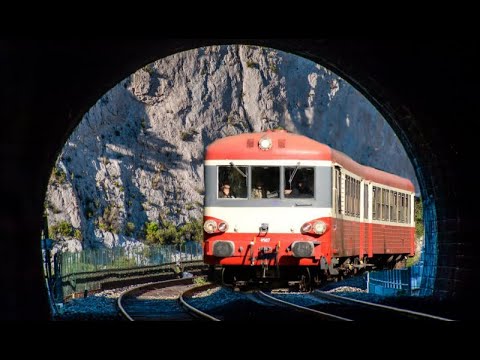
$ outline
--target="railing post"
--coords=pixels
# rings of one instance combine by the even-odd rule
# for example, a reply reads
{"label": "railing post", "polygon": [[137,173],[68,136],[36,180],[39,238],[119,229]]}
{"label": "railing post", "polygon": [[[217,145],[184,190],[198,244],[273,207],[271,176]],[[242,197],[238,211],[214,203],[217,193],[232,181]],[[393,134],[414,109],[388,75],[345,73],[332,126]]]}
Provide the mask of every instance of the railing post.
{"label": "railing post", "polygon": [[412,294],[412,267],[410,267],[408,268],[407,269],[408,282],[407,280],[408,287],[408,295],[411,296]]}
{"label": "railing post", "polygon": [[54,293],[54,298],[55,302],[59,302],[63,303],[63,295],[62,272],[62,254],[56,253],[55,252],[54,259],[54,283],[52,287],[52,289]]}
{"label": "railing post", "polygon": [[367,293],[370,293],[369,289],[370,279],[370,273],[371,272],[367,271]]}

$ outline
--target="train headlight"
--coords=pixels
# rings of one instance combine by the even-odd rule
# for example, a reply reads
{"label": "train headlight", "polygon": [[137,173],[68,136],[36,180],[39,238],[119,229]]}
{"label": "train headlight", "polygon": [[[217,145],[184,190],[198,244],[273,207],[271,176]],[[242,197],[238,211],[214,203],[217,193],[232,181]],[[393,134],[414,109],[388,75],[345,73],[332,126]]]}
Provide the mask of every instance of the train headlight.
{"label": "train headlight", "polygon": [[226,232],[228,229],[228,224],[225,222],[221,222],[218,226],[218,230],[222,232]]}
{"label": "train headlight", "polygon": [[310,232],[312,228],[312,224],[310,223],[306,223],[302,225],[301,230],[302,233],[306,233]]}
{"label": "train headlight", "polygon": [[204,224],[204,229],[207,233],[211,234],[215,232],[217,229],[217,225],[215,221],[213,220],[206,220]]}
{"label": "train headlight", "polygon": [[314,246],[313,242],[309,241],[296,241],[292,243],[291,247],[294,258],[295,257],[301,258],[314,256]]}
{"label": "train headlight", "polygon": [[262,137],[259,141],[258,145],[261,150],[269,150],[272,146],[272,140],[268,137]]}
{"label": "train headlight", "polygon": [[327,225],[325,222],[321,221],[318,221],[314,223],[313,228],[315,233],[321,235],[325,233],[327,229]]}
{"label": "train headlight", "polygon": [[233,242],[233,241],[226,240],[223,240],[219,241],[215,241],[213,245],[213,255],[217,257],[229,257],[234,255],[235,250],[235,246]]}

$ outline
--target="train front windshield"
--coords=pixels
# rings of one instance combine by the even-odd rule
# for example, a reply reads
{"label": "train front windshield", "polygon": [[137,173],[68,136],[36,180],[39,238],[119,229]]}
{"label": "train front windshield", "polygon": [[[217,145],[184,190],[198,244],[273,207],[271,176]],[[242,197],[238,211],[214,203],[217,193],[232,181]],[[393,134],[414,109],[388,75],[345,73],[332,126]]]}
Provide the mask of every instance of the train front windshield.
{"label": "train front windshield", "polygon": [[297,198],[314,198],[315,171],[313,167],[305,167],[295,166],[289,167],[285,166],[239,166],[232,164],[229,166],[218,166],[218,179],[219,199],[221,196],[221,190],[223,186],[229,185],[231,193],[230,199],[267,199],[280,198],[284,199]]}

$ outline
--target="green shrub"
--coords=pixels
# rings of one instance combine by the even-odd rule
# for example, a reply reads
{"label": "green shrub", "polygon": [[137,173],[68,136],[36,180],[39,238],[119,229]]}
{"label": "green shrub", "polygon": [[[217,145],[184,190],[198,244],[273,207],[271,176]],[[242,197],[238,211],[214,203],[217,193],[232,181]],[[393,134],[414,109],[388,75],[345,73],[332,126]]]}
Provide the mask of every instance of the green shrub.
{"label": "green shrub", "polygon": [[81,241],[83,240],[83,237],[81,231],[79,229],[75,229],[74,232],[73,237],[78,240]]}
{"label": "green shrub", "polygon": [[146,65],[143,69],[148,73],[151,75],[153,75],[155,72],[155,68],[153,63],[149,63],[151,64]]}
{"label": "green shrub", "polygon": [[234,125],[235,123],[235,117],[232,115],[230,115],[228,116],[226,121],[227,125]]}
{"label": "green shrub", "polygon": [[425,234],[424,233],[423,214],[423,206],[421,198],[419,198],[415,197],[414,212],[415,229],[415,233],[416,237],[420,237]]}
{"label": "green shrub", "polygon": [[49,229],[49,236],[54,238],[61,237],[69,237],[73,235],[74,234],[74,230],[73,226],[69,223],[64,220],[59,223],[51,226]]}
{"label": "green shrub", "polygon": [[190,221],[183,225],[180,229],[181,238],[186,241],[191,241],[202,242],[203,240],[203,224],[201,220],[197,219],[191,219]]}
{"label": "green shrub", "polygon": [[132,222],[127,222],[126,226],[125,227],[125,234],[128,236],[134,235],[133,234],[135,230],[135,224]]}
{"label": "green shrub", "polygon": [[51,178],[52,179],[60,184],[63,184],[66,180],[66,173],[62,170],[58,168],[54,167],[52,171]]}
{"label": "green shrub", "polygon": [[159,232],[159,227],[157,223],[153,222],[149,222],[145,223],[145,235],[147,244],[151,244],[160,243]]}
{"label": "green shrub", "polygon": [[180,227],[175,226],[173,222],[163,219],[161,225],[155,222],[147,222],[144,227],[145,231],[145,240],[148,245],[157,244],[181,244],[187,241],[203,242],[203,224],[201,220],[197,219],[193,219]]}
{"label": "green shrub", "polygon": [[109,231],[113,233],[118,234],[120,231],[120,221],[119,217],[118,210],[117,208],[109,206],[105,208],[103,216],[99,217],[98,222],[98,227],[103,231]]}
{"label": "green shrub", "polygon": [[197,285],[203,285],[207,284],[207,282],[204,277],[196,277],[193,279],[193,283]]}
{"label": "green shrub", "polygon": [[161,239],[161,243],[164,244],[174,244],[181,243],[181,235],[179,231],[177,229],[174,223],[169,221],[165,221],[162,223],[162,227],[159,231],[159,238]]}
{"label": "green shrub", "polygon": [[193,136],[198,134],[198,132],[193,128],[190,129],[186,131],[182,132],[181,132],[180,136],[182,141],[189,141],[193,140]]}
{"label": "green shrub", "polygon": [[162,182],[162,178],[159,174],[155,174],[153,178],[152,179],[152,188],[156,190],[158,190],[159,189]]}

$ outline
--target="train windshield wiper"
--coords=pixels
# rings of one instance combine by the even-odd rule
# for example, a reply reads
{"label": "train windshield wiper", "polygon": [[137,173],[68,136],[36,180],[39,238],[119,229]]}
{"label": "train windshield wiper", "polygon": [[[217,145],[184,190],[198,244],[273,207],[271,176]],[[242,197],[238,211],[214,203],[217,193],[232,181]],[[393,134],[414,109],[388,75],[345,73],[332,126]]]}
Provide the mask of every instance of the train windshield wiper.
{"label": "train windshield wiper", "polygon": [[247,176],[247,175],[243,173],[241,169],[238,167],[232,162],[230,162],[231,167],[232,165],[245,179]]}
{"label": "train windshield wiper", "polygon": [[288,181],[289,183],[290,188],[291,188],[291,184],[294,177],[295,176],[298,169],[300,165],[300,162],[298,162],[296,167],[290,177]]}

